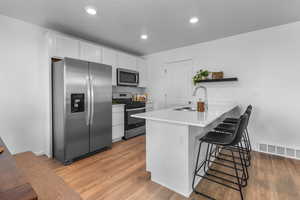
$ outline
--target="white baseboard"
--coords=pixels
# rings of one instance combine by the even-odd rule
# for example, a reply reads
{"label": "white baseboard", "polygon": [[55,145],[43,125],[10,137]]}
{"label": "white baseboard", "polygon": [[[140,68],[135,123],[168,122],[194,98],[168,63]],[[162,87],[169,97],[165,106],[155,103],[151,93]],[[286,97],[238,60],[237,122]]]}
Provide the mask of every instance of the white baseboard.
{"label": "white baseboard", "polygon": [[122,138],[117,138],[112,140],[113,143],[117,142],[122,141]]}
{"label": "white baseboard", "polygon": [[44,151],[41,151],[37,152],[32,152],[37,156],[41,156],[45,155]]}

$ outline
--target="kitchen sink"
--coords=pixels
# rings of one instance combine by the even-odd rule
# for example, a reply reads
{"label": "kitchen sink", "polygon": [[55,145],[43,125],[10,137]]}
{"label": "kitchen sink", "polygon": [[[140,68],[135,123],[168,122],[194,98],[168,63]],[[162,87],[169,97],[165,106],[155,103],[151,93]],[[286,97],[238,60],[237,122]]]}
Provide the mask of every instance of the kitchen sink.
{"label": "kitchen sink", "polygon": [[196,111],[196,109],[191,107],[179,107],[181,108],[176,108],[173,110],[178,111]]}

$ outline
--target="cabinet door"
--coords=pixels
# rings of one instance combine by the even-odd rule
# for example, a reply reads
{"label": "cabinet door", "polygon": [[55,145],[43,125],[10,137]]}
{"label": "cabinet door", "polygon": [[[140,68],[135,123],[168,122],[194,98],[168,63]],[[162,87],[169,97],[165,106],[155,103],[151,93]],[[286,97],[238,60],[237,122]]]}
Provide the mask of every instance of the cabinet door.
{"label": "cabinet door", "polygon": [[118,67],[119,67],[132,70],[137,70],[137,57],[127,54],[120,52],[118,54]]}
{"label": "cabinet door", "polygon": [[116,85],[116,75],[117,77],[116,72],[116,67],[117,57],[117,53],[113,50],[107,48],[103,48],[102,55],[102,63],[104,64],[111,65],[112,67],[112,85]]}
{"label": "cabinet door", "polygon": [[56,39],[55,46],[56,46],[55,50],[55,54],[54,56],[62,58],[66,57],[73,58],[79,58],[79,41],[75,39],[67,37],[67,36],[56,35]]}
{"label": "cabinet door", "polygon": [[146,87],[147,85],[148,78],[147,77],[147,65],[146,60],[142,59],[143,58],[138,58],[137,61],[137,68],[139,72],[139,87]]}
{"label": "cabinet door", "polygon": [[102,48],[99,46],[84,42],[80,42],[80,59],[92,62],[101,63],[102,59]]}
{"label": "cabinet door", "polygon": [[124,112],[113,112],[112,115],[112,126],[115,126],[124,124]]}
{"label": "cabinet door", "polygon": [[118,126],[113,126],[112,129],[112,138],[113,142],[114,142],[118,141],[122,139],[123,136],[124,138],[124,125],[116,125]]}

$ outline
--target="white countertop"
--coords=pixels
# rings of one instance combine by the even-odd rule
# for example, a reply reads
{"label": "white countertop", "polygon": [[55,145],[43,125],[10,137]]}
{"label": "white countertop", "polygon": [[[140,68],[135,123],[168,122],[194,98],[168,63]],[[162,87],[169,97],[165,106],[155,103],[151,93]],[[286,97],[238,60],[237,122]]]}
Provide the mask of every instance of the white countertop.
{"label": "white countertop", "polygon": [[[132,115],[132,117],[141,118],[149,120],[161,121],[163,122],[174,123],[193,126],[201,127],[205,127],[223,115],[237,107],[238,107],[238,104],[234,103],[229,103],[231,104],[212,104],[208,106],[208,111],[203,113],[194,111],[177,111],[172,108],[154,111],[138,114]],[[177,108],[184,107],[184,104],[183,106],[178,106],[174,108]]]}

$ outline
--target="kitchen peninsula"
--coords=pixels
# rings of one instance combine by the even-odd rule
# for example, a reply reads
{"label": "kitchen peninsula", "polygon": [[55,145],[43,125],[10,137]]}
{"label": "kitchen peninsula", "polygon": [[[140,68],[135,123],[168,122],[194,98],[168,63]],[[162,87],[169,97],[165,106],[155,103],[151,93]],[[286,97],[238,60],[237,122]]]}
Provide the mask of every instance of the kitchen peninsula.
{"label": "kitchen peninsula", "polygon": [[[173,108],[132,115],[133,117],[146,119],[146,170],[151,172],[151,180],[172,190],[187,197],[189,197],[192,192],[192,181],[195,164],[197,150],[199,143],[198,139],[227,117],[236,117],[240,114],[240,110],[237,104],[232,103],[228,104],[209,104],[207,112],[196,112],[195,109],[189,109],[187,106],[186,109],[175,109],[180,107]],[[204,152],[202,152],[200,156],[204,157]]]}

